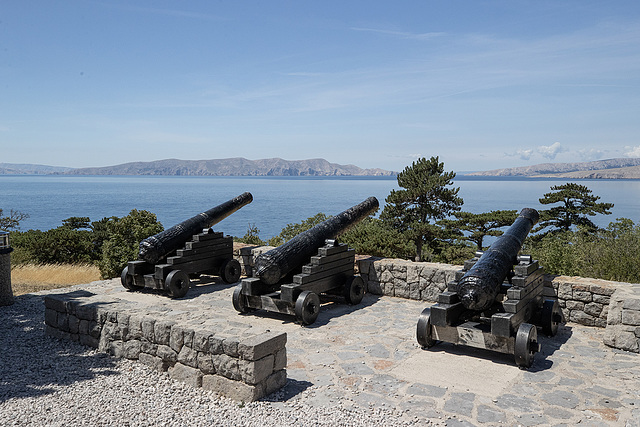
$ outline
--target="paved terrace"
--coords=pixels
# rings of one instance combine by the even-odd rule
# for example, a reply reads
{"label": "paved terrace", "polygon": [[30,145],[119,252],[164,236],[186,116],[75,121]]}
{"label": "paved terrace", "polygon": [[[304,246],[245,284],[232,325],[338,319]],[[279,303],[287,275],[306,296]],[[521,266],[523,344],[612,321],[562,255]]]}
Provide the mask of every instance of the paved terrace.
{"label": "paved terrace", "polygon": [[443,343],[427,350],[420,349],[415,338],[416,323],[422,310],[428,303],[384,296],[367,295],[359,306],[347,306],[337,300],[323,305],[317,321],[309,327],[300,327],[292,317],[260,311],[244,315],[238,314],[232,307],[233,284],[197,282],[184,299],[176,300],[151,292],[127,292],[116,279],[81,286],[103,301],[135,303],[142,313],[152,311],[172,320],[194,324],[214,321],[217,326],[244,333],[251,329],[268,330],[287,333],[287,386],[265,398],[276,408],[284,410],[295,406],[297,400],[322,408],[340,403],[363,408],[384,407],[401,409],[408,419],[450,426],[489,425],[523,425],[640,426],[640,355],[613,349],[603,345],[603,329],[569,323],[561,326],[554,338],[540,337],[542,352],[537,354],[532,369],[523,372],[514,365],[513,356]]}

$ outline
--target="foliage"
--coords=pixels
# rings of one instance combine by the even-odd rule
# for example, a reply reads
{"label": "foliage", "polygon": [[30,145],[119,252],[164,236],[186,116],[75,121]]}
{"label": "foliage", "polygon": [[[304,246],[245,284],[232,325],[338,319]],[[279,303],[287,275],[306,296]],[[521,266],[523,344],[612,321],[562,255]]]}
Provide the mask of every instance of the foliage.
{"label": "foliage", "polygon": [[463,239],[475,244],[477,250],[484,250],[483,244],[485,236],[492,236],[496,237],[500,236],[504,233],[500,228],[509,226],[515,221],[517,214],[517,210],[495,210],[490,212],[476,214],[468,212],[454,212],[455,220],[447,219],[440,222],[454,229],[460,230],[467,233]]}
{"label": "foliage", "polygon": [[12,257],[14,264],[28,263],[43,264],[61,264],[90,263],[95,261],[97,257],[93,250],[91,231],[85,230],[76,230],[62,226],[48,231],[32,230],[24,232],[13,232],[12,237],[12,245],[15,250]]}
{"label": "foliage", "polygon": [[102,245],[101,258],[98,263],[102,277],[106,278],[119,277],[127,262],[138,258],[139,242],[148,237],[163,231],[163,225],[157,221],[156,215],[147,211],[133,209],[126,217],[120,218],[115,217],[111,218],[102,224],[106,229],[108,236]]}
{"label": "foliage", "polygon": [[442,227],[435,222],[443,219],[455,211],[459,211],[463,202],[462,198],[458,197],[459,188],[447,188],[453,184],[452,180],[455,176],[455,172],[444,172],[444,163],[439,162],[438,156],[428,159],[422,158],[414,162],[397,175],[397,184],[405,190],[392,190],[386,200],[387,204],[380,216],[384,222],[415,244],[415,261],[423,261],[423,248],[429,253],[437,253],[441,244],[440,240],[448,237]]}
{"label": "foliage", "polygon": [[249,224],[247,231],[243,237],[234,239],[234,240],[238,242],[256,245],[264,245],[267,243],[260,239],[259,235],[260,231],[255,224]]}
{"label": "foliage", "polygon": [[390,227],[387,223],[375,218],[367,217],[354,226],[339,236],[340,241],[347,244],[356,251],[356,253],[382,257],[397,258],[408,258],[415,253],[415,247],[412,242],[406,239],[394,229]]}
{"label": "foliage", "polygon": [[607,228],[594,231],[583,228],[576,230],[560,231],[548,234],[538,239],[527,239],[523,252],[531,253],[540,263],[547,273],[597,278],[601,279],[636,283],[640,283],[640,271],[637,267],[640,263],[640,226],[634,224],[632,220],[620,217],[616,222],[611,222]]}
{"label": "foliage", "polygon": [[26,264],[97,264],[103,278],[118,277],[128,261],[137,259],[138,245],[142,239],[162,231],[163,227],[157,220],[155,215],[146,211],[132,210],[128,216],[122,218],[114,217],[106,218],[90,223],[89,217],[72,217],[64,220],[61,226],[47,231],[33,230],[12,233],[12,245],[15,249],[12,255],[12,260],[15,265]]}
{"label": "foliage", "polygon": [[542,234],[560,231],[568,231],[574,226],[581,227],[588,231],[596,231],[598,228],[587,216],[593,216],[599,213],[604,214],[611,214],[610,210],[614,205],[611,203],[597,202],[601,197],[593,195],[591,190],[585,186],[573,183],[568,183],[551,187],[552,192],[547,193],[539,200],[541,204],[546,204],[561,203],[549,209],[540,211],[540,222],[533,232],[538,232],[547,228],[553,227]]}
{"label": "foliage", "polygon": [[298,223],[292,223],[288,224],[282,229],[280,234],[269,239],[267,243],[271,246],[279,246],[302,232],[307,230],[329,218],[328,216],[323,213],[319,213]]}
{"label": "foliage", "polygon": [[4,231],[19,230],[20,226],[20,222],[30,217],[27,213],[23,213],[18,211],[10,210],[9,216],[3,216],[3,209],[0,209],[0,231]]}

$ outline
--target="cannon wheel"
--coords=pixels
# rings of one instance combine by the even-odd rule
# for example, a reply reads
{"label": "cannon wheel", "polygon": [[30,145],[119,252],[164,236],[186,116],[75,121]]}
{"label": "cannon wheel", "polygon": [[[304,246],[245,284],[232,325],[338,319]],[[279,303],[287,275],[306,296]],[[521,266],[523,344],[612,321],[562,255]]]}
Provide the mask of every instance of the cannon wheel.
{"label": "cannon wheel", "polygon": [[135,281],[133,276],[128,274],[128,266],[123,269],[123,270],[121,274],[121,282],[124,288],[129,289],[127,290],[135,291],[141,289],[142,287],[135,284]]}
{"label": "cannon wheel", "polygon": [[304,325],[308,325],[314,323],[319,314],[320,302],[318,295],[310,291],[303,291],[296,300],[294,311],[297,319]]}
{"label": "cannon wheel", "polygon": [[416,335],[418,343],[424,348],[429,348],[436,344],[436,342],[432,336],[432,331],[430,317],[430,308],[428,307],[422,311],[417,324],[417,330]]}
{"label": "cannon wheel", "polygon": [[540,318],[542,330],[544,334],[551,337],[557,334],[559,324],[561,323],[563,318],[561,310],[559,304],[557,300],[550,299],[546,299],[543,304],[541,311],[541,316]]}
{"label": "cannon wheel", "polygon": [[246,305],[245,299],[243,294],[242,296],[242,284],[238,284],[235,288],[233,293],[232,300],[233,306],[238,312],[243,313],[247,313],[254,310]]}
{"label": "cannon wheel", "polygon": [[356,305],[360,303],[364,297],[365,291],[364,283],[360,275],[356,275],[348,278],[344,285],[343,294],[345,298],[347,303],[351,305]]}
{"label": "cannon wheel", "polygon": [[527,369],[533,364],[534,354],[538,351],[537,330],[534,325],[527,323],[522,323],[519,327],[516,334],[514,351],[515,361],[516,365],[522,369]]}
{"label": "cannon wheel", "polygon": [[223,280],[228,284],[235,283],[240,279],[241,273],[241,267],[239,262],[235,259],[230,259],[225,261],[222,265],[220,269],[220,275]]}
{"label": "cannon wheel", "polygon": [[167,276],[165,280],[165,288],[171,298],[180,298],[184,297],[187,293],[189,289],[190,285],[190,280],[188,274],[180,270],[172,270]]}

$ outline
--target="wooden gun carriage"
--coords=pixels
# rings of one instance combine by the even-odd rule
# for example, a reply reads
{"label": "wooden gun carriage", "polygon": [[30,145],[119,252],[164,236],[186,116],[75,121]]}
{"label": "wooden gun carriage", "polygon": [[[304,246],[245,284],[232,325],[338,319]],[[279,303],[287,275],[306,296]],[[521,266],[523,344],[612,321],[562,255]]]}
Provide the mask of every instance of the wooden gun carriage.
{"label": "wooden gun carriage", "polygon": [[376,197],[370,197],[361,203],[329,219],[298,235],[284,244],[257,257],[256,261],[254,277],[243,279],[233,292],[233,306],[239,313],[247,313],[258,309],[295,316],[297,321],[304,325],[313,324],[318,316],[320,308],[320,293],[342,295],[348,304],[360,304],[365,292],[365,286],[361,277],[354,274],[355,258],[355,251],[344,244],[338,243],[334,238],[379,208]]}
{"label": "wooden gun carriage", "polygon": [[186,295],[190,286],[190,278],[205,274],[220,276],[227,283],[235,283],[240,279],[241,267],[238,261],[233,258],[233,239],[229,236],[224,236],[222,232],[214,232],[210,227],[252,201],[252,195],[248,192],[178,224],[162,232],[143,240],[140,244],[138,260],[128,262],[121,275],[121,283],[127,289],[132,291],[141,290],[145,288],[164,291],[172,298],[180,298]]}
{"label": "wooden gun carriage", "polygon": [[428,348],[440,341],[486,349],[514,355],[516,365],[525,370],[532,365],[535,353],[539,351],[537,327],[541,328],[545,335],[554,336],[563,317],[557,300],[544,297],[544,269],[529,255],[518,255],[524,239],[538,219],[537,210],[525,208],[510,228],[485,252],[477,252],[474,258],[465,262],[464,268],[456,273],[455,281],[450,282],[446,291],[441,293],[436,304],[423,310],[417,324],[417,341],[424,348]]}

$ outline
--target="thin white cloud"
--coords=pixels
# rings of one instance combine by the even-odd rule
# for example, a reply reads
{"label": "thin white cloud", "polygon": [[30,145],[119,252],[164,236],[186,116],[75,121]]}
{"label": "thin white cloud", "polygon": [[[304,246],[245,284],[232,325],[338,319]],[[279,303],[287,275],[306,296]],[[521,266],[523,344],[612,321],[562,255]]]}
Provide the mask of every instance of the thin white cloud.
{"label": "thin white cloud", "polygon": [[557,155],[565,150],[559,142],[556,142],[551,145],[547,146],[541,146],[537,147],[536,151],[544,157],[550,160],[554,160]]}
{"label": "thin white cloud", "polygon": [[372,28],[352,27],[351,30],[356,31],[367,32],[371,32],[393,36],[405,39],[422,40],[429,40],[438,37],[444,36],[447,33],[441,32],[413,33],[407,32],[388,30],[378,29]]}
{"label": "thin white cloud", "polygon": [[626,150],[624,154],[627,157],[640,157],[640,145],[636,146],[626,146],[625,149]]}

